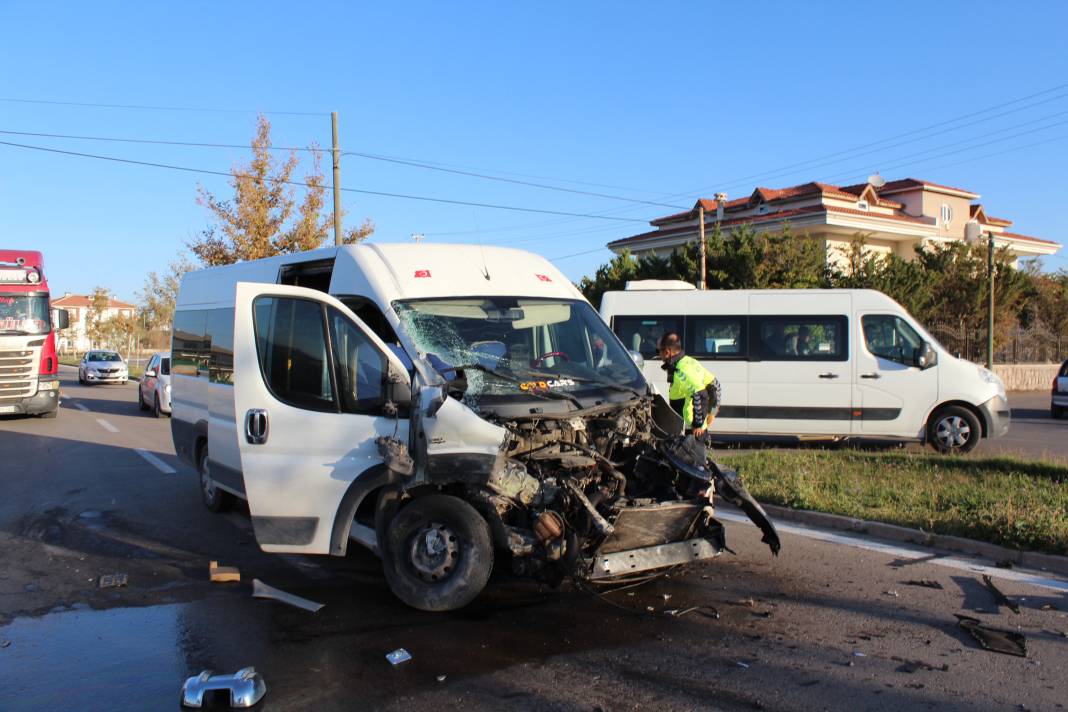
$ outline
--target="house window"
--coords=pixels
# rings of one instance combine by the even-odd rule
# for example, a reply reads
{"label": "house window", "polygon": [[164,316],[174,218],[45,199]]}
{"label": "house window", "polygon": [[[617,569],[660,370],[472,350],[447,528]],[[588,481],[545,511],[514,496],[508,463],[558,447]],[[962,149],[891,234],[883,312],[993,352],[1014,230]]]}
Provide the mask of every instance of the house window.
{"label": "house window", "polygon": [[869,209],[869,205],[868,201],[864,200],[861,200],[856,203],[856,208],[863,211],[867,211]]}
{"label": "house window", "polygon": [[948,226],[952,222],[953,218],[953,211],[950,205],[944,203],[941,205],[941,209],[940,213],[942,222],[944,226]]}
{"label": "house window", "polygon": [[757,213],[763,215],[761,214],[766,214],[768,211],[768,206],[765,204],[760,204],[762,205],[758,206]]}

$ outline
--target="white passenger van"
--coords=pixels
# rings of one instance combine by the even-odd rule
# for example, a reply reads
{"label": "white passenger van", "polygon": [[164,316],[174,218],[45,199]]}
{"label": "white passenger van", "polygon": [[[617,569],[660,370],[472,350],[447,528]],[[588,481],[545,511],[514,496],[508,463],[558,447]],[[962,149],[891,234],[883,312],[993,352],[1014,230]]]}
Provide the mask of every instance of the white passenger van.
{"label": "white passenger van", "polygon": [[686,282],[639,281],[629,283],[624,291],[606,292],[602,298],[601,313],[625,345],[646,358],[644,370],[649,381],[666,393],[666,378],[656,354],[656,340],[664,333],[675,332],[683,339],[686,352],[704,365],[719,379],[722,389],[721,406],[711,428],[714,434],[745,434],[925,441],[941,452],[967,452],[975,447],[981,437],[998,437],[1008,432],[1010,417],[1003,381],[990,371],[949,354],[904,308],[882,293],[871,290],[761,290],[701,291]]}
{"label": "white passenger van", "polygon": [[684,449],[680,420],[646,382],[633,358],[568,279],[543,258],[523,251],[479,246],[370,244],[329,248],[187,273],[182,281],[172,330],[172,434],[177,454],[198,468],[201,497],[211,510],[220,510],[236,497],[247,498],[256,538],[264,551],[344,555],[350,537],[381,556],[387,581],[398,598],[419,609],[443,610],[464,606],[482,590],[495,560],[519,573],[554,583],[570,576],[596,582],[716,556],[725,547],[722,526],[712,517],[712,490],[748,512],[775,553],[780,547],[774,528],[735,475]]}

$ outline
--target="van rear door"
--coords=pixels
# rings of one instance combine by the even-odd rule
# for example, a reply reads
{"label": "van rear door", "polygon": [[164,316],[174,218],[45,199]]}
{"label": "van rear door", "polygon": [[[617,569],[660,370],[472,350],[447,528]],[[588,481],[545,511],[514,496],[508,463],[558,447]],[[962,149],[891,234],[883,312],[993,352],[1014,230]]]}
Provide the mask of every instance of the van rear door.
{"label": "van rear door", "polygon": [[803,294],[792,292],[781,294],[755,294],[750,296],[748,428],[751,433],[794,435],[847,435],[851,432],[852,370],[849,336],[850,295],[825,293]]}
{"label": "van rear door", "polygon": [[407,370],[383,343],[339,301],[322,292],[300,287],[254,283],[237,283],[234,316],[234,392],[238,447],[255,536],[264,551],[326,554],[336,550],[335,519],[346,493],[357,478],[374,476],[383,469],[375,438],[386,435],[408,443],[408,419],[387,417],[384,407],[392,389],[409,385]]}

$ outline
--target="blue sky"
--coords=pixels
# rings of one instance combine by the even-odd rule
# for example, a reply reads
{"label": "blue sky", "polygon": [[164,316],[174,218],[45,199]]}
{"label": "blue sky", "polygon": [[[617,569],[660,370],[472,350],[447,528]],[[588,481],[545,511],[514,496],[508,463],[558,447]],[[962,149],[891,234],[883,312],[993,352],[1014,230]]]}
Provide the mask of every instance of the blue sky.
{"label": "blue sky", "polygon": [[[398,241],[420,232],[435,241],[477,241],[526,247],[554,259],[575,280],[609,258],[605,242],[644,230],[645,221],[724,188],[734,198],[759,185],[778,187],[814,180],[853,182],[878,169],[888,179],[911,176],[975,190],[991,214],[1015,219],[1014,231],[1068,243],[1068,56],[1064,44],[1068,2],[1034,3],[1024,10],[993,2],[801,3],[382,3],[182,3],[177,5],[3,3],[0,98],[241,110],[236,112],[127,110],[0,101],[0,130],[248,144],[258,111],[339,112],[342,148],[666,204],[660,207],[540,189],[345,156],[341,183],[345,187],[577,213],[608,213],[634,222],[570,218],[346,193],[350,224],[371,216],[379,226],[374,240]],[[163,269],[188,239],[209,225],[205,211],[195,203],[197,183],[226,195],[226,179],[45,153],[0,145],[0,245],[44,249],[54,292],[86,292],[100,284],[131,300],[148,270]],[[247,158],[247,150],[187,148],[0,135],[4,141],[223,171]],[[1041,105],[901,146],[791,170],[775,170],[870,143],[1060,86],[1064,87],[978,118],[1041,101]],[[276,145],[330,144],[328,116],[271,115]],[[1064,255],[1045,261],[1048,269],[1068,268]]]}

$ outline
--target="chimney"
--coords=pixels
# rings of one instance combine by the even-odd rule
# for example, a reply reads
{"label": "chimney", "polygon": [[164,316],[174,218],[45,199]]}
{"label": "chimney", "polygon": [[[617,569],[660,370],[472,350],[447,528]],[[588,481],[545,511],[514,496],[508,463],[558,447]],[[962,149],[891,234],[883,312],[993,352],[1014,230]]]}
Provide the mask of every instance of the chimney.
{"label": "chimney", "polygon": [[715,198],[717,205],[716,218],[718,222],[722,221],[724,213],[724,205],[727,200],[727,194],[723,192],[715,193]]}

